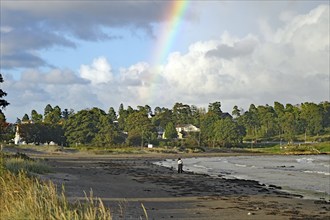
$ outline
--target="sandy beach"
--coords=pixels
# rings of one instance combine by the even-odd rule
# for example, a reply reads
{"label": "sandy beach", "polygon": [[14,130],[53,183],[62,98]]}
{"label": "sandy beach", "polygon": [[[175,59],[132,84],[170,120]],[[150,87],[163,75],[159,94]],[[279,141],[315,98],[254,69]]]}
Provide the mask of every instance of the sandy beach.
{"label": "sandy beach", "polygon": [[[101,198],[105,205],[110,207],[114,219],[147,219],[143,207],[146,209],[148,219],[198,219],[202,220],[221,219],[321,219],[330,220],[330,203],[323,200],[311,200],[303,199],[298,195],[292,195],[278,190],[276,186],[272,187],[267,187],[255,181],[239,180],[229,180],[188,172],[179,175],[175,168],[171,169],[155,165],[152,162],[170,158],[176,159],[178,155],[151,154],[141,155],[107,155],[60,154],[56,155],[33,155],[45,159],[55,172],[43,176],[43,178],[50,179],[61,189],[62,183],[65,188],[65,193],[71,201],[84,200],[85,192],[89,195],[91,191],[95,197]],[[180,155],[184,158],[193,155]]]}

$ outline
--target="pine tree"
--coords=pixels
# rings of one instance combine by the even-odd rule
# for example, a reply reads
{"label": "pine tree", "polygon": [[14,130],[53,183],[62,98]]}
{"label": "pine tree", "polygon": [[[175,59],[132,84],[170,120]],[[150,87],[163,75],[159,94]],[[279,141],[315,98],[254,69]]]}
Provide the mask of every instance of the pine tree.
{"label": "pine tree", "polygon": [[[9,104],[6,100],[2,99],[3,97],[7,95],[6,91],[5,93],[1,88],[0,91],[0,112],[1,110],[2,109],[9,105]],[[4,81],[1,73],[0,75],[0,83],[3,83]]]}

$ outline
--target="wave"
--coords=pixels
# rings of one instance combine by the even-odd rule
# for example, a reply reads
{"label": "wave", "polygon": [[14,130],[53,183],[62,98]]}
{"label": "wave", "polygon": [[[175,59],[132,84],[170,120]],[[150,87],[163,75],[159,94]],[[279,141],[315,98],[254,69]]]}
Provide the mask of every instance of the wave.
{"label": "wave", "polygon": [[213,169],[205,166],[194,164],[193,167],[200,168],[208,170],[209,170]]}
{"label": "wave", "polygon": [[299,163],[311,163],[315,160],[313,158],[309,158],[303,157],[305,158],[299,158],[295,160]]}
{"label": "wave", "polygon": [[328,172],[318,171],[314,171],[306,170],[302,172],[307,173],[318,174],[323,175],[330,176],[330,173]]}
{"label": "wave", "polygon": [[243,164],[234,164],[235,166],[240,167],[247,167],[247,165]]}

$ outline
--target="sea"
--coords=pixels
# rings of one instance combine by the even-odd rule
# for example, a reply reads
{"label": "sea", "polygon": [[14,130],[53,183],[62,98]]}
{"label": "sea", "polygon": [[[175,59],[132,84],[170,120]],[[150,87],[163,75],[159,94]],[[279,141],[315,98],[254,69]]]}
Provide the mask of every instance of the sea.
{"label": "sea", "polygon": [[[184,171],[188,171],[203,174],[207,174],[216,178],[238,179],[255,180],[267,186],[274,185],[281,187],[281,190],[300,195],[307,199],[320,199],[330,201],[330,155],[280,155],[266,156],[240,156],[210,157],[188,158],[183,158],[184,167]],[[162,161],[156,162],[157,165],[168,167],[177,167],[177,161],[172,159],[167,159]]]}

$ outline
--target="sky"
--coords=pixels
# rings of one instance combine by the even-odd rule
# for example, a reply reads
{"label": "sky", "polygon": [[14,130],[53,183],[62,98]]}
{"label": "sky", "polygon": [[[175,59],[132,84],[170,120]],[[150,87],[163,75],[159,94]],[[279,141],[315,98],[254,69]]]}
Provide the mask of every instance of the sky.
{"label": "sky", "polygon": [[319,103],[330,99],[329,46],[329,1],[200,1],[196,0],[168,1],[162,0],[138,1],[52,0],[29,1],[1,0],[0,47],[1,56],[0,71],[5,81],[0,86],[8,95],[4,98],[11,104],[3,110],[8,122],[13,122],[34,110],[42,114],[47,104],[77,111],[88,108],[98,107],[107,112],[110,106],[117,110],[121,104],[135,108],[139,105],[149,105],[153,110],[156,106],[171,108],[178,102],[199,107],[206,107],[210,102],[221,101],[222,110],[231,113],[234,105],[247,111],[250,105],[272,105],[275,101],[285,104],[297,104],[307,102]]}

